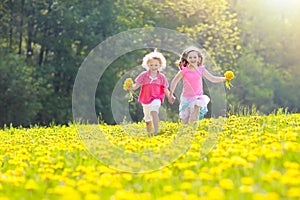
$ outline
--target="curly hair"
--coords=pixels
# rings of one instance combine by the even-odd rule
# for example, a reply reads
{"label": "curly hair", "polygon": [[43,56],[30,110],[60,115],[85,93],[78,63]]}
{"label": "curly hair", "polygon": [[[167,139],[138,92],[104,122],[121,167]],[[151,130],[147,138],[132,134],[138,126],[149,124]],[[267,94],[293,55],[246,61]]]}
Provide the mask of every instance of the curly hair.
{"label": "curly hair", "polygon": [[149,53],[148,54],[144,56],[142,66],[147,70],[149,70],[148,64],[149,62],[149,60],[154,59],[158,60],[161,66],[162,67],[158,70],[160,71],[166,68],[166,60],[162,53],[158,52],[156,48],[155,48],[153,52]]}

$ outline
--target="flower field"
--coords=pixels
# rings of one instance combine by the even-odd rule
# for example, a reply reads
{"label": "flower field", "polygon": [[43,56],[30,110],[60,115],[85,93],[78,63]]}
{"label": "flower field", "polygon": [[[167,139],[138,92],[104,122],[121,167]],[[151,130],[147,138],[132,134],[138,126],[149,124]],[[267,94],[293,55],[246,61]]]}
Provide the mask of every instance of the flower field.
{"label": "flower field", "polygon": [[[140,168],[147,166],[157,167],[161,164],[160,168],[139,173],[132,173],[116,169],[118,167],[108,167],[102,159],[92,154],[78,134],[78,125],[43,127],[20,128],[8,127],[0,130],[0,200],[13,199],[75,199],[89,200],[106,199],[112,200],[125,199],[244,199],[258,200],[263,199],[300,199],[300,114],[276,114],[278,115],[237,117],[233,115],[227,118],[207,119],[200,121],[198,126],[191,128],[179,123],[164,122],[160,124],[161,134],[154,137],[147,137],[143,131],[145,127],[144,123],[111,126],[103,124],[98,125],[102,132],[108,139],[111,145],[119,146],[125,153],[135,152],[147,158],[138,163]],[[153,161],[142,152],[158,153],[162,151],[166,154],[173,152],[164,151],[165,147],[170,146],[178,134],[183,134],[187,138],[181,149],[188,148],[180,153],[175,152],[179,157],[171,161],[165,160],[157,165],[150,165]],[[122,161],[112,157],[113,163],[131,162],[125,158]],[[127,129],[137,135],[125,134]]]}

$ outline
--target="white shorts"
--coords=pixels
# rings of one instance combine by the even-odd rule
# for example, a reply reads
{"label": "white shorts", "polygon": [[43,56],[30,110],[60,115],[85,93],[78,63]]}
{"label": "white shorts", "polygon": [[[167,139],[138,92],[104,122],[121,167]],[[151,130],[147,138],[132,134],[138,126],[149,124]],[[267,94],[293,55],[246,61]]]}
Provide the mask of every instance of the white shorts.
{"label": "white shorts", "polygon": [[152,121],[151,112],[152,111],[157,111],[155,112],[159,113],[159,109],[161,105],[161,101],[158,99],[153,100],[150,104],[142,104],[143,108],[144,118],[145,122],[147,122]]}

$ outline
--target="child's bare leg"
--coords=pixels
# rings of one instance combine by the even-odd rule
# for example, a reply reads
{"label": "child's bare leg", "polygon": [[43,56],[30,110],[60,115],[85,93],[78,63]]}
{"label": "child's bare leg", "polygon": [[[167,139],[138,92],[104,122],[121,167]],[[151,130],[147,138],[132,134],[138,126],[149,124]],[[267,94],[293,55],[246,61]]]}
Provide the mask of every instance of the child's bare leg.
{"label": "child's bare leg", "polygon": [[146,126],[147,132],[151,132],[152,128],[152,123],[153,122],[150,121],[146,122]]}
{"label": "child's bare leg", "polygon": [[158,132],[158,128],[159,118],[158,113],[155,111],[151,111],[150,113],[152,117],[154,129],[154,133],[157,133]]}
{"label": "child's bare leg", "polygon": [[196,106],[196,104],[192,110],[191,109],[190,120],[192,122],[197,122],[199,120],[200,110],[200,106]]}
{"label": "child's bare leg", "polygon": [[187,117],[183,119],[182,120],[184,124],[188,124],[189,122],[189,117]]}

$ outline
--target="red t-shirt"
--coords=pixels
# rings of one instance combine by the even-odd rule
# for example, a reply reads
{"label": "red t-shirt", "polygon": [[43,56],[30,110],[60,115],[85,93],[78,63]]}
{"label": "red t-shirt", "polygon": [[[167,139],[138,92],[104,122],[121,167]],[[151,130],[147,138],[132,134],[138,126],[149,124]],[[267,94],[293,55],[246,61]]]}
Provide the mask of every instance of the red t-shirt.
{"label": "red t-shirt", "polygon": [[150,75],[150,71],[149,70],[141,73],[135,80],[138,84],[141,84],[141,90],[139,96],[138,101],[143,104],[148,104],[152,102],[152,101],[156,99],[160,99],[162,103],[164,100],[164,89],[169,87],[168,82],[164,74],[158,72],[157,77],[153,79]]}

